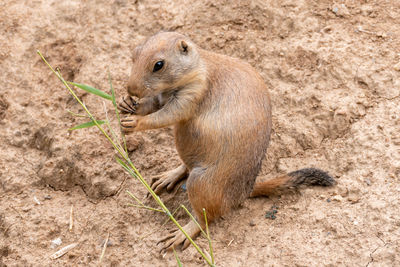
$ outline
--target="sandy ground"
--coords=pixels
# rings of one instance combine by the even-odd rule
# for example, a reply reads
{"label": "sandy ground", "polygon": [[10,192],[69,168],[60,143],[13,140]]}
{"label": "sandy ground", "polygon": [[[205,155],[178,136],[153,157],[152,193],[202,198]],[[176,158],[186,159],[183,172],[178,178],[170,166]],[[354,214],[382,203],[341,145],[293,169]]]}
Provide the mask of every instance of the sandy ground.
{"label": "sandy ground", "polygon": [[[177,266],[172,254],[160,255],[155,243],[173,224],[162,225],[165,218],[153,212],[127,206],[130,200],[124,190],[129,190],[142,199],[146,192],[137,181],[129,178],[114,161],[114,151],[96,129],[68,132],[68,128],[84,121],[71,115],[66,111],[83,112],[79,106],[36,55],[36,50],[40,49],[52,65],[60,67],[66,79],[93,85],[107,91],[107,72],[109,68],[119,96],[123,95],[130,69],[130,50],[146,37],[161,30],[175,30],[188,35],[203,48],[244,59],[260,71],[270,89],[273,105],[273,132],[270,147],[260,175],[267,178],[302,167],[313,166],[327,170],[338,180],[338,186],[329,189],[309,188],[298,194],[279,197],[248,199],[241,208],[219,220],[211,228],[217,266],[400,266],[400,37],[400,2],[395,0],[330,1],[326,0],[274,1],[154,1],[101,0],[91,1],[19,1],[5,0],[0,5],[0,266],[78,266],[97,265],[107,234],[111,236],[103,261],[103,266]],[[132,135],[128,140],[131,159],[146,178],[179,165],[171,128]],[[104,118],[103,103],[98,98],[80,91],[79,95],[93,112]],[[191,246],[179,255],[185,266],[205,265]],[[49,256],[62,247],[77,242],[77,247],[61,258],[52,261]],[[182,202],[187,203],[184,192],[178,192],[177,197],[162,196],[171,208]],[[70,206],[74,208],[75,225],[72,231],[68,231]],[[273,206],[277,206],[276,220],[269,219],[264,216]],[[206,249],[207,243],[204,238],[197,238],[198,243]],[[51,243],[56,238],[61,238],[61,245]],[[188,218],[179,214],[180,219],[184,224]],[[108,112],[112,112],[112,105],[107,103]]]}

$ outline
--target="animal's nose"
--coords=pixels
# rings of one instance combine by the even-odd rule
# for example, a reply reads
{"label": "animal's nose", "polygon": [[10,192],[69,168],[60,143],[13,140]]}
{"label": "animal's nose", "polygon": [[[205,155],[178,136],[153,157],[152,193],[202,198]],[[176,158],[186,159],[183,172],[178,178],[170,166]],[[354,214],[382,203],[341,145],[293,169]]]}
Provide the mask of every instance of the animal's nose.
{"label": "animal's nose", "polygon": [[128,93],[129,95],[138,97],[138,92],[136,84],[132,83],[128,83],[127,88]]}

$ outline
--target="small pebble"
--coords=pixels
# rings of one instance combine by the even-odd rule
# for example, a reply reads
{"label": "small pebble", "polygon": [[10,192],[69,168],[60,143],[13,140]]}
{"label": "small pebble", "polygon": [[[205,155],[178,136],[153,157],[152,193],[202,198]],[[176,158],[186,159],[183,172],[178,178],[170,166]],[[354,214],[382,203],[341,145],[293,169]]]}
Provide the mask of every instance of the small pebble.
{"label": "small pebble", "polygon": [[35,202],[37,205],[41,205],[41,203],[35,195],[33,198]]}
{"label": "small pebble", "polygon": [[271,212],[272,211],[268,211],[265,216],[265,218],[273,220],[277,219],[276,218],[275,213]]}
{"label": "small pebble", "polygon": [[60,239],[59,237],[51,241],[51,248],[55,248],[61,245],[62,243],[61,237]]}
{"label": "small pebble", "polygon": [[400,62],[398,63],[393,66],[394,70],[399,71],[400,71]]}
{"label": "small pebble", "polygon": [[338,5],[339,4],[334,4],[331,9],[331,10],[336,16],[341,17],[345,17],[350,15],[350,13],[346,5],[342,4]]}
{"label": "small pebble", "polygon": [[334,201],[341,202],[343,201],[343,197],[340,195],[336,195],[332,197],[333,202]]}
{"label": "small pebble", "polygon": [[21,209],[23,212],[27,212],[31,210],[31,207],[29,206],[24,206],[26,207],[22,207]]}
{"label": "small pebble", "polygon": [[[107,247],[114,245],[113,244],[113,243],[110,238],[107,243]],[[105,240],[102,240],[101,245],[101,247],[104,247]]]}
{"label": "small pebble", "polygon": [[256,224],[252,219],[249,224],[251,227],[254,227]]}
{"label": "small pebble", "polygon": [[361,198],[360,196],[352,194],[353,195],[351,195],[348,197],[348,201],[354,204],[359,202]]}
{"label": "small pebble", "polygon": [[266,212],[265,217],[265,218],[269,219],[274,220],[276,219],[276,215],[278,211],[277,209],[279,208],[275,205],[273,205],[270,209],[270,210]]}

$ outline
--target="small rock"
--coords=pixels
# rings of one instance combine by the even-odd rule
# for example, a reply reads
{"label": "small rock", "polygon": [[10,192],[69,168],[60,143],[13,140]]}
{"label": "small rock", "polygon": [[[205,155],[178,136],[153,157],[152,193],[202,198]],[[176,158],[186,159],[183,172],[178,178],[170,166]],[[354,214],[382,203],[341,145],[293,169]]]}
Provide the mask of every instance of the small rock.
{"label": "small rock", "polygon": [[187,190],[186,183],[183,183],[181,186],[182,190],[185,191]]}
{"label": "small rock", "polygon": [[348,197],[348,201],[349,201],[353,204],[358,203],[360,200],[361,199],[360,196],[356,195],[351,195]]}
{"label": "small rock", "polygon": [[37,205],[41,205],[41,203],[35,195],[33,198],[35,202]]}
{"label": "small rock", "polygon": [[[107,247],[109,247],[113,245],[113,243],[110,238],[107,243]],[[99,246],[104,247],[104,244],[106,240],[102,240],[101,245]]]}
{"label": "small rock", "polygon": [[315,221],[318,222],[323,221],[326,217],[326,216],[325,212],[324,212],[320,210],[319,210],[314,213],[315,219]]}
{"label": "small rock", "polygon": [[334,4],[331,9],[331,10],[336,16],[341,17],[345,17],[350,15],[350,13],[346,6],[347,5],[341,4]]}
{"label": "small rock", "polygon": [[269,219],[274,220],[276,219],[276,215],[278,211],[277,209],[279,208],[275,205],[273,205],[270,209],[270,210],[266,212],[265,217],[265,218]]}
{"label": "small rock", "polygon": [[334,201],[341,202],[343,201],[343,197],[340,195],[336,195],[332,197],[333,202]]}
{"label": "small rock", "polygon": [[60,237],[57,238],[51,241],[51,248],[55,248],[61,245],[62,243],[62,241]]}
{"label": "small rock", "polygon": [[136,137],[131,137],[128,139],[127,137],[127,150],[130,152],[134,151],[141,147],[144,142],[144,139],[140,136],[134,136]]}
{"label": "small rock", "polygon": [[44,200],[49,200],[53,198],[49,195],[45,195],[47,196],[44,196]]}
{"label": "small rock", "polygon": [[252,227],[256,226],[256,224],[252,219],[249,223],[250,226]]}
{"label": "small rock", "polygon": [[387,38],[388,36],[388,34],[384,32],[377,32],[377,36],[381,38]]}
{"label": "small rock", "polygon": [[32,207],[28,206],[24,206],[26,207],[22,207],[21,209],[23,212],[27,212],[31,210]]}
{"label": "small rock", "polygon": [[400,62],[398,63],[393,66],[394,70],[399,71],[400,71]]}

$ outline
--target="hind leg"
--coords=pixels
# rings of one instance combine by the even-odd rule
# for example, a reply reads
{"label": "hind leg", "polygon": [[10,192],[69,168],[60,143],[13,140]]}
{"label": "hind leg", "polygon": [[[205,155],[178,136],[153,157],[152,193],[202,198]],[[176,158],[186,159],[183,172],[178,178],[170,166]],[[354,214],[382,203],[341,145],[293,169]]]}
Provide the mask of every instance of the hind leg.
{"label": "hind leg", "polygon": [[159,193],[165,188],[169,191],[169,190],[173,189],[176,184],[177,183],[186,177],[188,173],[188,171],[187,167],[183,164],[181,165],[175,169],[168,171],[154,177],[151,182],[151,187],[157,195]]}
{"label": "hind leg", "polygon": [[[205,221],[203,211],[205,208],[208,222],[209,223],[222,215],[222,191],[215,187],[212,188],[210,181],[213,181],[215,173],[211,173],[203,168],[194,168],[190,173],[187,183],[187,189],[189,198],[194,214],[193,214],[203,230],[205,227]],[[179,230],[177,230],[160,240],[158,243],[165,242],[161,250],[171,250],[181,245],[183,250],[190,245],[190,242],[184,234]],[[183,227],[183,228],[192,239],[196,237],[201,231],[195,222],[191,221]]]}

